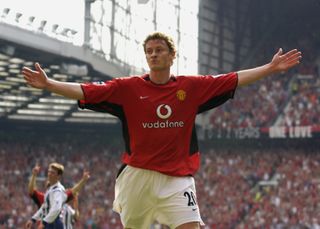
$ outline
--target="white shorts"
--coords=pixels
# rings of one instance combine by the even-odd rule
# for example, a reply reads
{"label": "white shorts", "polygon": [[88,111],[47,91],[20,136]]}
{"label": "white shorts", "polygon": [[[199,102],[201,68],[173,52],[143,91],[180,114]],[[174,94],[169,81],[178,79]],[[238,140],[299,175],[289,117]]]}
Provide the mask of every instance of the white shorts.
{"label": "white shorts", "polygon": [[200,215],[199,208],[197,204],[194,178],[190,176],[182,177],[176,177],[170,176],[154,171],[137,168],[130,166],[126,166],[117,179],[115,186],[115,199],[113,203],[113,210],[119,213],[121,218],[121,221],[125,228],[138,229],[149,229],[151,224],[157,221],[158,223],[167,225],[171,228],[175,228],[183,224],[191,222],[198,222],[202,225],[204,225]]}

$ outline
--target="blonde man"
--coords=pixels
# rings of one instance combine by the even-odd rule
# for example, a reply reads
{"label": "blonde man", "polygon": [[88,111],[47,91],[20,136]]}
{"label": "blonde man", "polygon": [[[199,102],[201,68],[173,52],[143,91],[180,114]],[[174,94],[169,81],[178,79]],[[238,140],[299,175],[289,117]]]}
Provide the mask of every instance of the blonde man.
{"label": "blonde man", "polygon": [[[67,189],[66,191],[67,199],[67,203],[64,204],[61,214],[64,227],[65,228],[67,228],[72,229],[74,222],[78,220],[80,216],[79,210],[78,207],[78,195],[80,191],[84,186],[90,177],[90,173],[89,172],[85,170],[82,177],[80,181],[71,188]],[[36,205],[40,208],[44,201],[44,197],[45,193],[40,191],[36,188],[36,180],[38,175],[40,171],[40,166],[36,164],[32,170],[32,172],[31,177],[28,184],[28,191],[29,195]]]}
{"label": "blonde man", "polygon": [[45,193],[44,197],[44,201],[41,206],[36,213],[32,216],[32,220],[29,220],[26,224],[27,229],[31,228],[34,223],[38,221],[42,222],[38,225],[38,229],[63,229],[63,224],[61,221],[60,214],[62,210],[63,206],[67,199],[67,195],[66,195],[64,186],[60,183],[64,170],[64,165],[57,163],[51,163],[49,166],[47,175],[48,179],[48,187]]}

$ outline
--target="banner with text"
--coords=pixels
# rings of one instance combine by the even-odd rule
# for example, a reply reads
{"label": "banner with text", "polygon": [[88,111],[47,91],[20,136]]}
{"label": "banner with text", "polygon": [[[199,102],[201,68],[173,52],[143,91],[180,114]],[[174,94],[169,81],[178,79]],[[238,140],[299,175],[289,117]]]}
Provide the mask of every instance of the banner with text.
{"label": "banner with text", "polygon": [[224,138],[233,139],[231,138],[240,139],[257,139],[261,138],[278,139],[284,139],[288,138],[292,139],[303,138],[320,138],[320,126],[296,126],[292,127],[280,126],[273,126],[271,127],[256,127],[236,128],[216,129],[198,130],[199,139],[207,139]]}

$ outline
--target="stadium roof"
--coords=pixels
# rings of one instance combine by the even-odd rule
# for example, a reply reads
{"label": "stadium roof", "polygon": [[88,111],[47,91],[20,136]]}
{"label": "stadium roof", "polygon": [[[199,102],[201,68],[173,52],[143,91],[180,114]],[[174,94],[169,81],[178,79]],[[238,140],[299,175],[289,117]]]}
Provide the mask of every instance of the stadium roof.
{"label": "stadium roof", "polygon": [[21,73],[22,66],[33,67],[35,61],[41,61],[41,65],[52,78],[61,81],[80,82],[103,81],[111,78],[93,70],[91,66],[78,60],[72,58],[68,58],[40,51],[33,48],[23,46],[0,39],[0,121],[21,120],[69,123],[118,123],[117,118],[105,113],[99,113],[86,110],[81,110],[78,108],[77,101],[71,100],[46,91],[32,88],[27,85]]}

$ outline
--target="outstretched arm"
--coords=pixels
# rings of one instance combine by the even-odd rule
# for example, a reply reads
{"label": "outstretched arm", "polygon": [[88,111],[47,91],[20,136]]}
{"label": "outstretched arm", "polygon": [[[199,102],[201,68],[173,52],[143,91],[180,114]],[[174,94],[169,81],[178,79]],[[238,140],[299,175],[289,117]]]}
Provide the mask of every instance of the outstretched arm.
{"label": "outstretched arm", "polygon": [[75,185],[71,188],[71,191],[74,196],[76,196],[78,194],[85,184],[90,177],[90,175],[89,171],[84,171],[83,174],[82,179]]}
{"label": "outstretched arm", "polygon": [[69,98],[79,100],[84,99],[84,95],[80,85],[79,83],[63,82],[61,82],[48,78],[45,72],[41,67],[39,63],[35,63],[35,70],[33,70],[27,67],[23,67],[22,72],[27,83],[31,86],[35,88],[41,89],[45,89],[49,91],[63,96]]}
{"label": "outstretched arm", "polygon": [[300,63],[301,56],[301,52],[297,51],[299,50],[294,49],[284,54],[283,53],[282,49],[280,48],[278,52],[274,55],[272,61],[269,63],[255,68],[244,70],[238,71],[238,86],[244,86],[254,82],[267,76],[272,74],[281,72],[286,71]]}
{"label": "outstretched arm", "polygon": [[40,170],[40,166],[38,165],[36,165],[32,170],[32,174],[28,184],[28,191],[29,195],[32,195],[36,187],[36,178]]}

